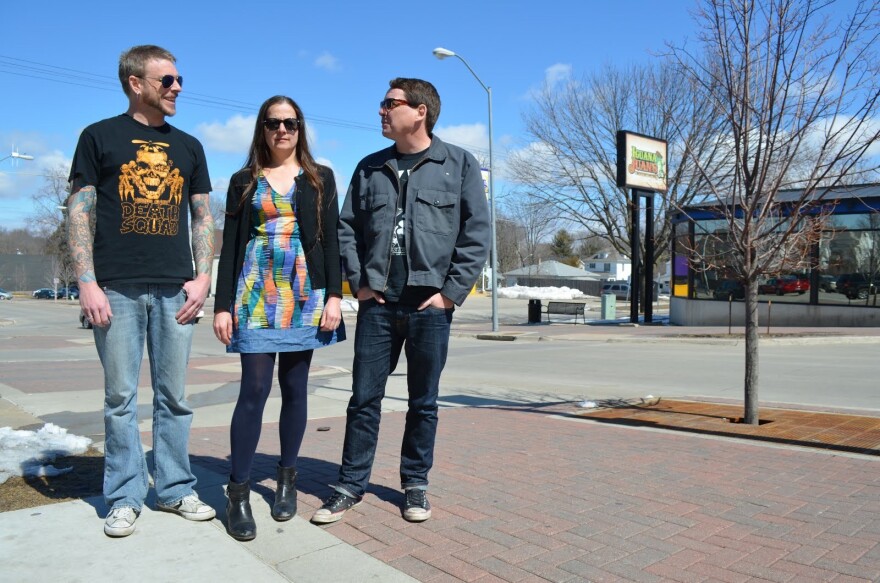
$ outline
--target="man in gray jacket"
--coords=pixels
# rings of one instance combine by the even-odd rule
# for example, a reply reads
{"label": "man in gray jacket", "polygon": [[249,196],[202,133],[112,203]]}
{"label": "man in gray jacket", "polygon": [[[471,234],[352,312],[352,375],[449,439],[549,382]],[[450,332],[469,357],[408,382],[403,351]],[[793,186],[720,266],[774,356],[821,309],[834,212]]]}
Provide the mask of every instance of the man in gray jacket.
{"label": "man in gray jacket", "polygon": [[402,516],[411,522],[428,520],[432,512],[427,498],[428,474],[432,466],[437,423],[439,380],[445,364],[454,305],[461,305],[473,287],[488,254],[490,242],[489,214],[479,163],[469,152],[445,143],[431,134],[440,112],[440,98],[432,84],[418,79],[395,78],[379,107],[383,135],[394,141],[394,145],[364,158],[356,168],[340,215],[339,240],[346,276],[359,303],[353,370],[353,393],[347,409],[347,423],[339,478],[332,496],[313,514],[312,522],[323,524],[335,522],[361,501],[367,487],[377,444],[381,411],[387,378],[396,367],[402,347],[406,350],[409,403],[401,451],[400,476],[406,499]]}

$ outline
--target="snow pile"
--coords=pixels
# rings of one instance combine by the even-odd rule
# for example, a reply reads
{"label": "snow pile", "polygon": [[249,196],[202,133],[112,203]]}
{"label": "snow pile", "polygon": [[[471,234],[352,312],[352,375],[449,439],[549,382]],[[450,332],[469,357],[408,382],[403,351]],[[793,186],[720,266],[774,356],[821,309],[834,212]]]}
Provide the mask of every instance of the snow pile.
{"label": "snow pile", "polygon": [[584,293],[579,290],[566,287],[530,287],[517,285],[498,289],[498,297],[512,299],[528,299],[559,300],[582,299],[587,297]]}
{"label": "snow pile", "polygon": [[85,452],[92,442],[89,438],[68,434],[66,429],[48,423],[38,431],[14,430],[9,427],[0,427],[0,484],[4,483],[12,476],[55,476],[70,472],[72,468],[56,468],[50,464],[59,456],[75,455]]}

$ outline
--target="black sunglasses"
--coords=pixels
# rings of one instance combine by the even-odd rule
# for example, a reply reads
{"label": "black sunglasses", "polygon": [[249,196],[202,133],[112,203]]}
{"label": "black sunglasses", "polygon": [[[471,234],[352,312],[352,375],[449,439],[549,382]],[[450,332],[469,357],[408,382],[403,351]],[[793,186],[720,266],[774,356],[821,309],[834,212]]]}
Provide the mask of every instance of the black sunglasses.
{"label": "black sunglasses", "polygon": [[407,105],[411,107],[416,107],[409,102],[405,100],[392,98],[385,98],[379,102],[380,108],[385,110],[390,111],[401,105]]}
{"label": "black sunglasses", "polygon": [[266,118],[263,122],[264,126],[270,131],[277,131],[280,127],[282,123],[287,131],[292,132],[297,131],[301,124],[301,120],[296,118],[276,119],[278,118]]}
{"label": "black sunglasses", "polygon": [[182,87],[183,81],[182,76],[174,76],[169,74],[161,77],[147,77],[145,76],[140,78],[155,80],[160,81],[161,85],[164,89],[168,89],[172,87],[175,81],[177,82],[180,87]]}

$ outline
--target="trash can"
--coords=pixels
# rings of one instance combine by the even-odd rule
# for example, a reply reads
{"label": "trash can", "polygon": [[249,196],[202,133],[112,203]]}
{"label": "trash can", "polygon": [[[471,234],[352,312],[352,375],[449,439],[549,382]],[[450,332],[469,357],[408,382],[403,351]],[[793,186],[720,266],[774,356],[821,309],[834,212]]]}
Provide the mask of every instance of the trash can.
{"label": "trash can", "polygon": [[601,296],[601,319],[606,320],[612,320],[616,319],[616,295],[612,293],[603,293]]}
{"label": "trash can", "polygon": [[530,299],[528,305],[528,323],[531,324],[536,323],[540,323],[541,321],[542,305],[541,300],[535,299]]}

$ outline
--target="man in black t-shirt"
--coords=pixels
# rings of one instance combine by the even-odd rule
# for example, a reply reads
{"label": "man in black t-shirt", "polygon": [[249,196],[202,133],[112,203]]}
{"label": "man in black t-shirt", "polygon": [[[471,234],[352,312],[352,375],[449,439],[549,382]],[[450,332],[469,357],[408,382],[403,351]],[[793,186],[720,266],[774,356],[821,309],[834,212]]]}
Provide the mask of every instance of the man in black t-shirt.
{"label": "man in black t-shirt", "polygon": [[82,312],[93,325],[96,347],[105,373],[105,448],[104,499],[110,509],[103,528],[107,536],[120,537],[131,534],[147,494],[149,476],[140,439],[137,415],[137,389],[145,341],[148,348],[154,399],[152,431],[157,508],[194,520],[211,520],[216,512],[198,499],[188,456],[188,442],[192,413],[185,399],[185,373],[190,350],[194,321],[209,292],[213,254],[213,223],[209,209],[210,180],[202,145],[193,137],[168,124],[164,117],[174,115],[182,83],[172,53],[153,45],[136,46],[120,55],[119,78],[129,103],[126,113],[92,124],[80,136],[70,172],[71,194],[68,200],[68,240],[78,279]]}
{"label": "man in black t-shirt", "polygon": [[313,522],[325,524],[340,520],[346,511],[360,503],[367,487],[377,444],[382,402],[388,377],[396,366],[402,349],[407,360],[408,409],[401,450],[400,477],[405,496],[403,518],[418,523],[432,516],[427,496],[428,474],[432,466],[438,416],[439,379],[446,362],[454,305],[461,305],[471,291],[488,254],[490,235],[489,213],[479,165],[472,155],[431,135],[440,111],[440,100],[434,85],[419,79],[394,78],[379,108],[383,134],[395,144],[362,159],[355,171],[340,214],[339,239],[346,276],[359,302],[354,352],[352,396],[349,402],[341,465],[334,493],[312,517]]}

